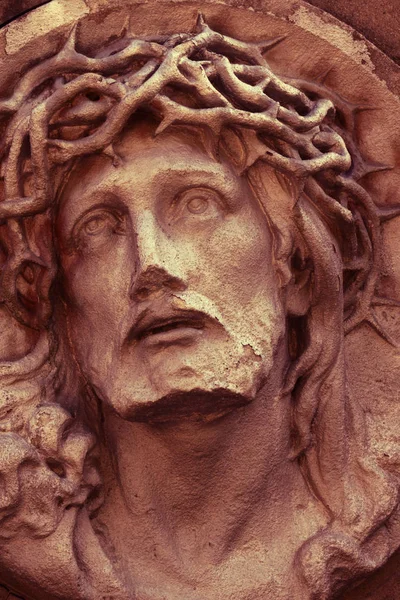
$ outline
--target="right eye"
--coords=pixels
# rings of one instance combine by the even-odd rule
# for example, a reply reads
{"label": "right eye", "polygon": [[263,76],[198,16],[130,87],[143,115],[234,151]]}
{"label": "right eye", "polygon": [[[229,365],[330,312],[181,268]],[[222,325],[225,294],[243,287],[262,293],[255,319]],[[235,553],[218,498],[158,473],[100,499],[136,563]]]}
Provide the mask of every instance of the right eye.
{"label": "right eye", "polygon": [[186,204],[186,207],[189,212],[193,214],[198,214],[198,215],[202,214],[206,212],[208,208],[210,203],[208,199],[204,197],[200,196],[195,196],[189,199]]}
{"label": "right eye", "polygon": [[112,219],[109,215],[95,215],[83,223],[82,227],[84,231],[87,235],[98,235],[102,233],[107,227],[113,227]]}
{"label": "right eye", "polygon": [[91,212],[80,219],[75,228],[74,240],[76,246],[86,246],[93,247],[104,242],[112,240],[113,236],[126,233],[126,225],[125,216],[111,210],[102,208]]}

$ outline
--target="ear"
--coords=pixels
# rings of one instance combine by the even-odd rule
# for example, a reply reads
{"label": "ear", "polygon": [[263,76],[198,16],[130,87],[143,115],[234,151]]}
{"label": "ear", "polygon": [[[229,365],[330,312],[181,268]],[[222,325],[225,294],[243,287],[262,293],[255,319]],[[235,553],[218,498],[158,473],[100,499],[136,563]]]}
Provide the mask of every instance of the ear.
{"label": "ear", "polygon": [[311,306],[312,298],[313,268],[312,261],[304,256],[300,249],[297,249],[291,258],[290,270],[293,275],[286,287],[286,311],[289,316],[296,317],[304,316],[309,310]]}
{"label": "ear", "polygon": [[21,239],[19,247],[15,247],[11,239],[8,240],[8,253],[2,270],[1,289],[3,299],[12,314],[19,322],[33,329],[41,329],[46,326],[50,315],[49,291],[53,277],[53,262],[51,236],[51,225],[48,215],[38,215],[34,217],[29,217],[24,220]]}
{"label": "ear", "polygon": [[17,308],[18,314],[15,316],[26,325],[34,329],[41,329],[46,326],[50,315],[49,289],[51,284],[51,271],[48,266],[44,266],[32,261],[26,261],[21,267],[15,278],[15,287]]}

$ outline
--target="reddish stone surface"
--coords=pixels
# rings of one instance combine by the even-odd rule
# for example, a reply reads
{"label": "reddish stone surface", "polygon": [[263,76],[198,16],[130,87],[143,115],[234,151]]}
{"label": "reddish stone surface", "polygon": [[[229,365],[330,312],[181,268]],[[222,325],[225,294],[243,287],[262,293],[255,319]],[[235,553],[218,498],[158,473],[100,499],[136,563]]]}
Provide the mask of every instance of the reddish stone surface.
{"label": "reddish stone surface", "polygon": [[0,138],[3,142],[0,206],[0,600],[133,600],[199,600],[339,600],[386,600],[399,600],[400,507],[397,500],[400,477],[400,358],[399,152],[400,120],[399,67],[349,27],[301,0],[53,0],[10,23],[0,31]]}
{"label": "reddish stone surface", "polygon": [[[398,63],[400,62],[400,38],[399,34],[400,28],[400,8],[398,0],[386,0],[382,3],[375,0],[338,0],[309,0],[309,3],[331,14],[352,27]],[[48,2],[50,0],[4,0],[0,6],[0,24],[5,23],[23,13]]]}
{"label": "reddish stone surface", "polygon": [[336,0],[309,0],[311,4],[331,14],[337,18],[351,26],[363,35],[389,56],[396,62],[400,63],[400,6],[398,0],[386,0],[382,3],[375,0]]}
{"label": "reddish stone surface", "polygon": [[4,24],[24,13],[29,10],[31,10],[45,3],[49,0],[6,0],[0,4],[0,24]]}

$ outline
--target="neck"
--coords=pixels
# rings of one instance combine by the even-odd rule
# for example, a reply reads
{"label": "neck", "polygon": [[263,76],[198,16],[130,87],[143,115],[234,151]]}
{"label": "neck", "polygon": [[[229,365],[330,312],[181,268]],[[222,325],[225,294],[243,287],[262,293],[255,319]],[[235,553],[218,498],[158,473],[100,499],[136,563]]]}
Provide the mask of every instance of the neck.
{"label": "neck", "polygon": [[[108,474],[110,491],[100,518],[107,523],[110,536],[119,547],[115,551],[119,554],[133,557],[137,564],[146,554],[154,560],[156,554],[162,563],[187,565],[192,573],[225,560],[227,556],[255,541],[270,548],[279,543],[277,554],[288,564],[289,556],[282,557],[282,546],[292,557],[304,538],[310,536],[321,523],[321,517],[304,481],[297,464],[289,459],[290,397],[282,397],[268,383],[253,401],[223,417],[208,423],[188,421],[180,423],[157,425],[124,421],[106,409],[105,420],[105,433],[112,458]],[[282,544],[283,536],[288,538],[288,544]],[[117,505],[118,520],[114,516]]]}

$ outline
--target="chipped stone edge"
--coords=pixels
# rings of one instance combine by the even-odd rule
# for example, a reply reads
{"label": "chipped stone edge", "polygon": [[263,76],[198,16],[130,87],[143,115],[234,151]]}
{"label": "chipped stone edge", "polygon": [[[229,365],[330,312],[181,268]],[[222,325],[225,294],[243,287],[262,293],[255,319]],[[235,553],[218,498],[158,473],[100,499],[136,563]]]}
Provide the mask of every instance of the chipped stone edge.
{"label": "chipped stone edge", "polygon": [[[400,97],[400,67],[355,29],[328,13],[303,0],[261,0],[261,4],[255,0],[202,0],[203,5],[219,5],[269,15],[279,20],[288,22],[327,42],[356,63],[361,68],[365,69],[382,85],[395,96]],[[78,19],[95,12],[97,6],[101,9],[114,5],[121,6],[119,0],[52,0],[51,2],[36,8],[0,29],[0,44],[5,50],[7,56],[14,56],[29,43],[40,37],[48,35],[62,27],[66,27]],[[154,4],[159,7],[163,4],[163,0],[124,0],[123,6]],[[197,4],[196,0],[165,0],[169,4]],[[389,80],[385,73],[398,73],[398,82]]]}
{"label": "chipped stone edge", "polygon": [[[311,10],[303,5],[300,5],[293,14],[288,17],[288,20],[299,27],[328,42],[346,54],[352,57],[353,60],[363,66],[367,66],[374,72],[375,66],[371,58],[367,40],[357,33],[357,39],[354,39],[354,30],[349,26],[339,21],[335,23],[328,13],[318,14],[315,10]],[[327,20],[326,16],[330,17]]]}

